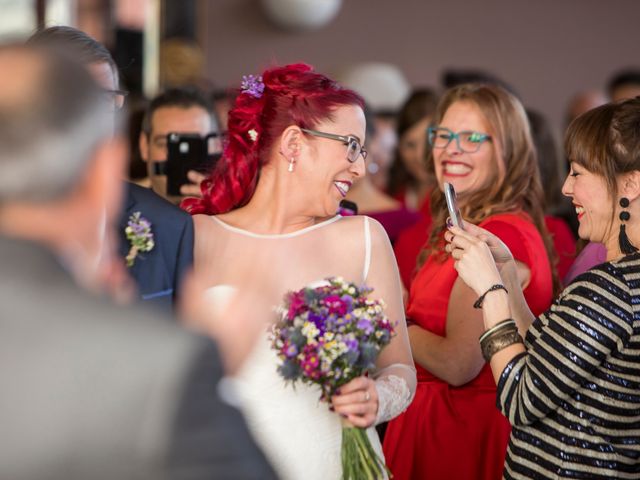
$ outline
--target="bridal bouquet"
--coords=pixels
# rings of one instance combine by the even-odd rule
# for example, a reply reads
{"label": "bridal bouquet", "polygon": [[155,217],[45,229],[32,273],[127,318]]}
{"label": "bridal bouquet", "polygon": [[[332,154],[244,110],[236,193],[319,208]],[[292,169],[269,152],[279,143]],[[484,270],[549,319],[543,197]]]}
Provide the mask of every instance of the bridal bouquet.
{"label": "bridal bouquet", "polygon": [[[315,286],[311,286],[286,294],[280,321],[274,325],[271,335],[271,343],[280,360],[278,371],[285,380],[319,386],[321,390],[321,400],[328,401],[338,388],[375,367],[375,361],[382,348],[388,344],[394,334],[393,327],[384,313],[384,301],[367,298],[372,289],[346,282],[341,278],[331,277]],[[343,480],[375,479],[382,478],[388,470],[371,446],[365,430],[343,422],[342,447]]]}

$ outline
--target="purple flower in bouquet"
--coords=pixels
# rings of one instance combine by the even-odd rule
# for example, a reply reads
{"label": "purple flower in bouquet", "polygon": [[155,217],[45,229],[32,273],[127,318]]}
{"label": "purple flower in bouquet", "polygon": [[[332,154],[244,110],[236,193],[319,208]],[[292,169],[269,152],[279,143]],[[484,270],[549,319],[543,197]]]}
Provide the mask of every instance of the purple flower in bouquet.
{"label": "purple flower in bouquet", "polygon": [[363,331],[365,334],[369,335],[373,332],[374,328],[371,322],[368,318],[361,318],[357,323],[357,328]]}
{"label": "purple flower in bouquet", "polygon": [[321,333],[323,333],[328,319],[327,317],[317,313],[311,312],[309,312],[308,317],[308,321],[313,322],[313,323],[318,329]]}
{"label": "purple flower in bouquet", "polygon": [[296,345],[292,343],[289,341],[285,341],[282,350],[282,355],[283,353],[286,358],[291,358],[296,357],[299,352],[299,350]]}
{"label": "purple flower in bouquet", "polygon": [[360,355],[360,350],[358,341],[354,338],[349,338],[344,341],[347,348],[347,353],[346,351],[345,358],[348,365],[352,367],[357,361]]}
{"label": "purple flower in bouquet", "polygon": [[359,349],[359,345],[357,340],[355,338],[351,337],[352,338],[348,338],[345,340],[345,344],[347,347],[348,351],[357,353]]}

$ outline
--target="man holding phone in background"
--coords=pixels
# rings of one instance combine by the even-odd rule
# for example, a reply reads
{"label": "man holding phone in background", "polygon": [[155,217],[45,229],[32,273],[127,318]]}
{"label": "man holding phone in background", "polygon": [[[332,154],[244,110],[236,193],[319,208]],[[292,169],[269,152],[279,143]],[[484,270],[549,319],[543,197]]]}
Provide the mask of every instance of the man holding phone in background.
{"label": "man holding phone in background", "polygon": [[[171,195],[167,182],[180,183],[180,179],[173,179],[166,177],[170,170],[167,165],[168,161],[179,161],[188,158],[190,152],[183,151],[185,157],[169,159],[168,134],[201,139],[205,142],[209,154],[221,153],[221,138],[216,135],[219,131],[219,126],[210,103],[201,92],[194,88],[172,88],[153,98],[146,110],[139,139],[140,156],[146,163],[152,190],[173,203],[179,203],[184,196],[200,196],[200,185],[205,175],[195,170],[189,170],[186,177],[189,182],[180,185],[180,195]],[[199,165],[206,163],[207,157],[197,161]],[[213,133],[211,141],[206,142],[206,137]]]}

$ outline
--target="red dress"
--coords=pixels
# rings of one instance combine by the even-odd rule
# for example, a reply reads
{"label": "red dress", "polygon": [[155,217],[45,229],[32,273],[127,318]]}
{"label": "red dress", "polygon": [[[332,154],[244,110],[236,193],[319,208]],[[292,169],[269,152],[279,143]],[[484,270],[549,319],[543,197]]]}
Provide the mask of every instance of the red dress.
{"label": "red dress", "polygon": [[[396,480],[415,479],[501,479],[510,425],[496,407],[496,388],[489,365],[485,365],[477,377],[462,387],[453,387],[416,364],[418,384],[413,402],[406,411],[388,424],[383,447],[387,464]],[[544,244],[535,226],[526,215],[500,214],[488,218],[479,225],[500,237],[510,249],[515,259],[527,265],[531,271],[531,280],[524,293],[530,307],[536,315],[546,310],[552,299],[552,283],[551,272]],[[451,257],[441,263],[431,257],[417,274],[412,283],[407,313],[407,317],[423,328],[441,336],[445,335],[447,309],[451,290],[457,277]]]}
{"label": "red dress", "polygon": [[419,254],[427,242],[431,225],[431,218],[424,216],[420,220],[400,233],[397,238],[394,244],[394,251],[399,270],[400,276],[405,288],[409,290],[416,270],[417,261]]}
{"label": "red dress", "polygon": [[576,243],[575,238],[568,225],[562,218],[553,216],[545,216],[545,224],[552,238],[555,250],[558,257],[557,270],[560,279],[564,279],[575,259],[576,255]]}

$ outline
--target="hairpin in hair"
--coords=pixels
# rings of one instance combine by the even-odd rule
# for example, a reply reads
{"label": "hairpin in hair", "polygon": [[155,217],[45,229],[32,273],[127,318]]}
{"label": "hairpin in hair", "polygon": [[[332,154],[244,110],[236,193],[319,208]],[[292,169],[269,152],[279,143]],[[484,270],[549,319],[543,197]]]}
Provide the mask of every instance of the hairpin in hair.
{"label": "hairpin in hair", "polygon": [[242,80],[241,87],[242,93],[246,93],[256,98],[260,98],[262,95],[265,87],[261,77],[263,76],[245,75]]}
{"label": "hairpin in hair", "polygon": [[257,140],[258,136],[258,132],[254,129],[251,129],[247,132],[252,142],[254,142]]}

